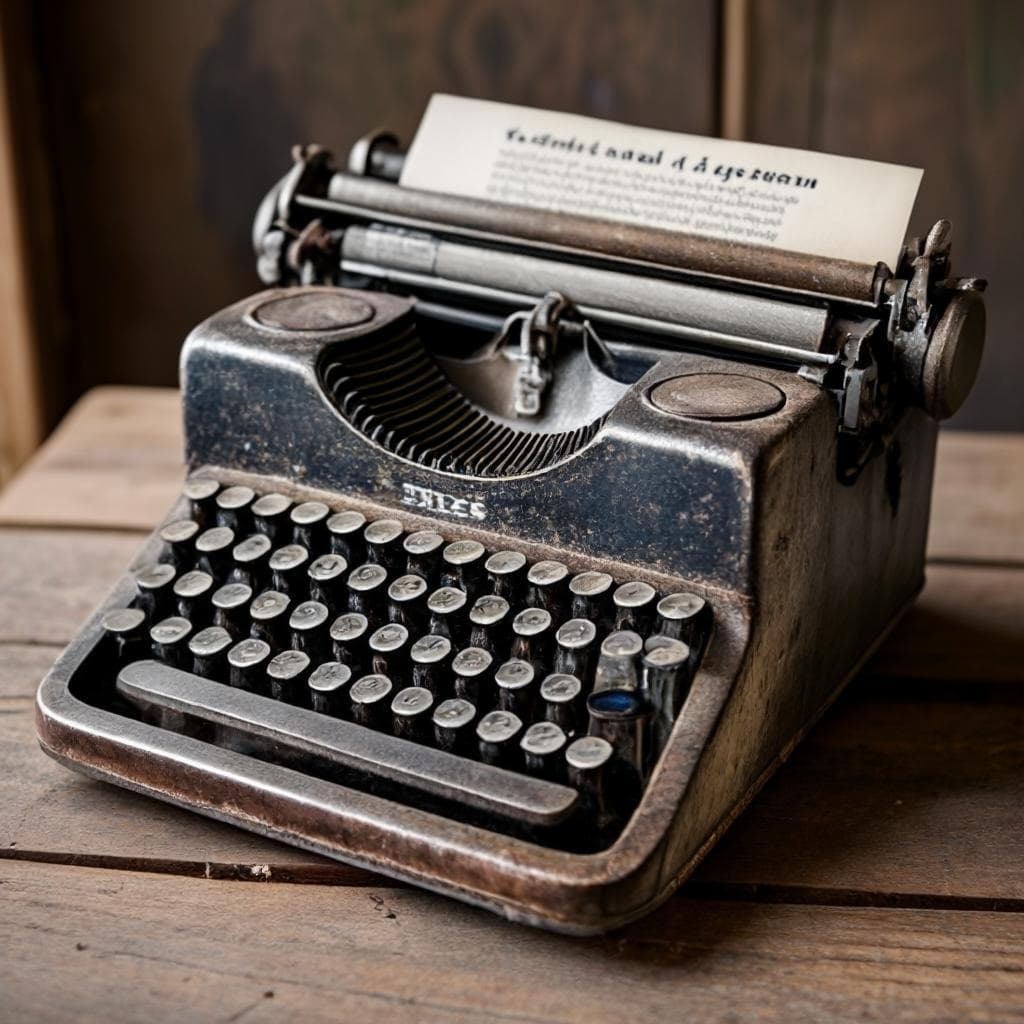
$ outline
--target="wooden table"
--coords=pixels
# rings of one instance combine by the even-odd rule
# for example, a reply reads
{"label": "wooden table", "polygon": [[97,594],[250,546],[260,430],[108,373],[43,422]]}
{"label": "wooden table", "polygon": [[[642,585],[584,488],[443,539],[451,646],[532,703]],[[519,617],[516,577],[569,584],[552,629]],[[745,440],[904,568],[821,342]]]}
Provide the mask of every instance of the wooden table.
{"label": "wooden table", "polygon": [[69,773],[40,754],[33,736],[32,699],[38,680],[171,502],[181,478],[177,393],[105,388],[86,397],[24,473],[0,497],[0,921],[0,1018],[10,1020],[191,1020],[500,1021],[986,1021],[1024,1018],[1024,437],[945,433],[940,446],[927,587],[917,606],[862,677],[808,738],[677,896],[649,919],[603,939],[573,940],[511,925],[483,912],[302,853]]}

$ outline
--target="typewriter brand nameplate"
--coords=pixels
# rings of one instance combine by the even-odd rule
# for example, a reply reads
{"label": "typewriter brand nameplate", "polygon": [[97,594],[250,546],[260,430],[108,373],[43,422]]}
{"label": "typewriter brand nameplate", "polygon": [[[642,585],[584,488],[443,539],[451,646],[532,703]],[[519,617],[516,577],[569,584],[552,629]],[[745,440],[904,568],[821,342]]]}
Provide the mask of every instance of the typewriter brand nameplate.
{"label": "typewriter brand nameplate", "polygon": [[646,129],[593,118],[437,94],[430,102],[404,164],[401,186],[624,222],[869,264],[881,261],[896,266],[922,174],[920,169],[799,150]]}

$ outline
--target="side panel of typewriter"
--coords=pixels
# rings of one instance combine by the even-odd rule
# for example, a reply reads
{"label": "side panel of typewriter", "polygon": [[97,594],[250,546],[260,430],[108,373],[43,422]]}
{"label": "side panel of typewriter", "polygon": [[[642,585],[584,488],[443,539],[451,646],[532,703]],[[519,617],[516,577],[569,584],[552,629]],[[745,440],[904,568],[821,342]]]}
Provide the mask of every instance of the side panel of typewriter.
{"label": "side panel of typewriter", "polygon": [[[536,559],[557,554],[574,569],[603,569],[617,578],[641,578],[662,591],[693,590],[710,602],[716,624],[692,688],[634,815],[610,848],[583,855],[421,810],[416,806],[319,779],[121,714],[104,697],[93,650],[99,638],[101,610],[53,670],[40,692],[39,725],[43,745],[55,756],[90,773],[273,836],[401,877],[520,919],[571,932],[598,932],[644,914],[673,891],[860,664],[920,586],[935,428],[919,413],[903,416],[886,456],[872,459],[853,487],[837,483],[834,409],[828,395],[792,374],[692,355],[668,354],[628,389],[579,450],[533,473],[503,478],[470,477],[431,470],[364,437],[322,387],[322,362],[331,347],[408,319],[409,304],[387,296],[334,292],[329,308],[285,329],[258,326],[252,315],[278,292],[254,298],[213,318],[192,335],[183,360],[190,467],[295,496],[317,496],[400,518],[408,529],[429,526],[451,537],[479,537],[488,547],[514,546]],[[683,378],[705,373],[726,374],[722,403],[736,382],[749,407],[744,419],[698,419]],[[133,585],[126,579],[105,607],[125,603]],[[430,509],[409,505],[424,493],[441,496]]]}

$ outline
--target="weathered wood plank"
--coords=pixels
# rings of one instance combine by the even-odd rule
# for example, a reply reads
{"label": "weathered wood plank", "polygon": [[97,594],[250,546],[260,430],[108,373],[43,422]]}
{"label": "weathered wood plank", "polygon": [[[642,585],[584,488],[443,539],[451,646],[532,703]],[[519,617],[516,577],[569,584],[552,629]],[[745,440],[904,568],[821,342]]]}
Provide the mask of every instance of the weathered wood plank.
{"label": "weathered wood plank", "polygon": [[1024,1014],[1024,918],[1010,914],[899,911],[700,902],[677,897],[646,921],[605,939],[578,941],[509,926],[483,913],[414,890],[361,890],[203,882],[150,875],[8,862],[0,866],[6,953],[0,968],[6,1010],[14,1019],[41,1020],[64,1017],[72,1005],[79,1021],[196,1020],[522,1021],[549,1022],[720,1020],[784,1021],[1013,1020]]}

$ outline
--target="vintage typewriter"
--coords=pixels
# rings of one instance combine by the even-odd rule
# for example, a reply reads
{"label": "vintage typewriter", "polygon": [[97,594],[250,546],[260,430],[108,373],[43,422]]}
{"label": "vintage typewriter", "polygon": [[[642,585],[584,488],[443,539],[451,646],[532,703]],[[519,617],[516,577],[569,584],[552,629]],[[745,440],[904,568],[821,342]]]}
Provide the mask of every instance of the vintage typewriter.
{"label": "vintage typewriter", "polygon": [[951,277],[949,224],[940,222],[890,269],[411,189],[397,184],[404,151],[383,131],[360,140],[342,171],[325,150],[305,147],[259,210],[253,236],[264,291],[212,316],[186,340],[181,365],[188,471],[180,501],[41,685],[37,722],[43,749],[68,766],[201,813],[542,926],[576,934],[605,930],[647,913],[677,887],[885,636],[921,587],[937,421],[957,410],[972,385],[984,338],[983,281]]}

